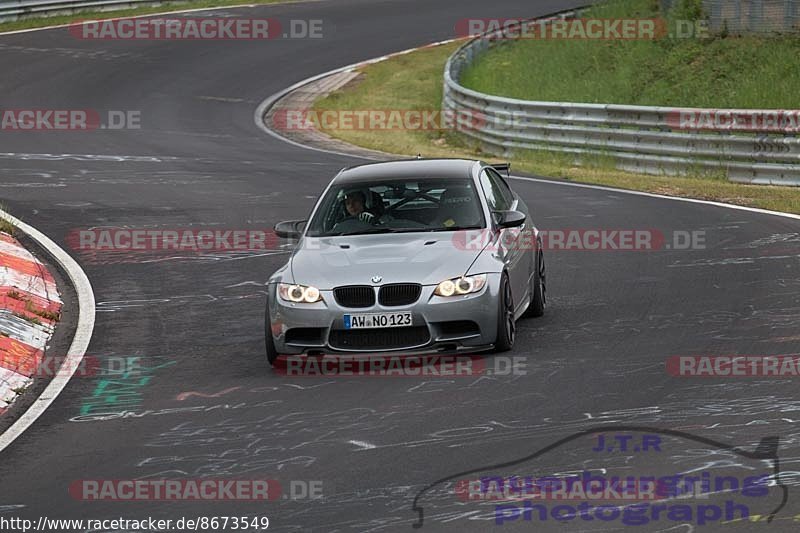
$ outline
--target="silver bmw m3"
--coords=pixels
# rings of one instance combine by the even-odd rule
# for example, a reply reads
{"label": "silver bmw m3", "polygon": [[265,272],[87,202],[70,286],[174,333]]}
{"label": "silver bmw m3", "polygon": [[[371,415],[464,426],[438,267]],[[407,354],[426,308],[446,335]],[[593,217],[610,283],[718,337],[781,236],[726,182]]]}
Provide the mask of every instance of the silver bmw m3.
{"label": "silver bmw m3", "polygon": [[280,355],[364,353],[403,353],[507,351],[515,344],[515,321],[523,315],[542,316],[546,303],[545,266],[538,229],[532,224],[527,206],[501,175],[508,165],[491,166],[481,161],[441,159],[421,159],[368,164],[344,169],[329,184],[306,220],[280,222],[275,227],[277,236],[299,240],[290,260],[269,278],[266,317],[266,354],[272,364]]}

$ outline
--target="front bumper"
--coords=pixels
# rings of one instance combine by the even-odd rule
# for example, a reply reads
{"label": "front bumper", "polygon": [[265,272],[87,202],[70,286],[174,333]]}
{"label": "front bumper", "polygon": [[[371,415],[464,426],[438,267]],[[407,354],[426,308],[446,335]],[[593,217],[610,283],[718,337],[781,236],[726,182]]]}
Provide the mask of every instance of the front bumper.
{"label": "front bumper", "polygon": [[[345,308],[336,303],[332,290],[321,291],[323,301],[312,304],[296,304],[282,301],[277,295],[277,284],[268,285],[268,299],[270,322],[267,329],[272,332],[276,350],[282,354],[389,353],[417,354],[435,352],[475,352],[491,348],[496,340],[500,274],[488,274],[487,284],[479,293],[456,297],[445,298],[434,295],[435,286],[423,286],[419,299],[412,305],[384,307],[379,303],[367,308]],[[344,325],[344,314],[390,313],[394,312],[411,312],[413,325],[409,327],[345,330]]]}

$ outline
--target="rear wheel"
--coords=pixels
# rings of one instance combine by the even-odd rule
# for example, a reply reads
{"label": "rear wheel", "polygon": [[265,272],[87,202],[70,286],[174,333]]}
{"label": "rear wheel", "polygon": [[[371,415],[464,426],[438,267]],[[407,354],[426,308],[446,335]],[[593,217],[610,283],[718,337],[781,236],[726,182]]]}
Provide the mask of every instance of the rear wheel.
{"label": "rear wheel", "polygon": [[498,317],[497,335],[494,352],[504,352],[509,350],[513,347],[515,339],[515,323],[513,298],[509,280],[507,274],[503,273],[500,286]]}
{"label": "rear wheel", "polygon": [[274,366],[275,362],[278,358],[279,355],[275,346],[271,328],[271,320],[269,308],[269,300],[267,300],[265,315],[265,335],[266,355],[269,363]]}
{"label": "rear wheel", "polygon": [[525,317],[538,317],[543,316],[546,305],[546,275],[544,258],[542,252],[537,252],[536,268],[534,274],[531,279],[530,288],[530,303],[525,313]]}

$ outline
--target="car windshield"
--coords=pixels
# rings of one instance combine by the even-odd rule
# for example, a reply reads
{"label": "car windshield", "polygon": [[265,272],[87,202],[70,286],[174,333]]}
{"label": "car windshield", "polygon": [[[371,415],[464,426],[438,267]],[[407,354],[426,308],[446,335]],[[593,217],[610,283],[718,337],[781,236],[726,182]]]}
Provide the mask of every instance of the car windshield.
{"label": "car windshield", "polygon": [[473,182],[469,179],[429,179],[394,179],[332,186],[322,200],[308,227],[307,236],[316,237],[368,234],[437,231],[452,231],[485,228],[483,210]]}

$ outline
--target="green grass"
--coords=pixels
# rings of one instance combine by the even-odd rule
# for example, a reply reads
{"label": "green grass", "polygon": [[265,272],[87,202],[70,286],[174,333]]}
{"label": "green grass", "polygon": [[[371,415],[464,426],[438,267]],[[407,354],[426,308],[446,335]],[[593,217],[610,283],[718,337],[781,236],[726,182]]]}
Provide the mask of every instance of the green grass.
{"label": "green grass", "polygon": [[156,5],[148,5],[129,9],[111,10],[84,10],[67,15],[63,15],[43,17],[31,17],[16,21],[0,23],[0,32],[67,24],[88,19],[96,20],[161,13],[191,9],[196,9],[242,5],[284,3],[294,0],[192,0],[183,2],[177,1],[173,2],[169,1]]}
{"label": "green grass", "polygon": [[[315,110],[383,110],[404,109],[426,111],[441,108],[442,92],[441,81],[444,61],[460,44],[453,43],[438,47],[425,49],[372,65],[362,70],[363,75],[346,86],[344,90],[337,91],[315,103]],[[439,150],[439,155],[445,155],[449,150],[448,145],[456,140],[452,133],[442,131],[394,130],[351,130],[325,131],[352,143],[382,151],[415,155],[424,148],[428,150]]]}
{"label": "green grass", "polygon": [[51,311],[44,310],[40,310],[36,309],[32,301],[27,300],[26,303],[25,310],[29,312],[42,318],[51,321],[58,321],[60,318],[60,313]]}
{"label": "green grass", "polygon": [[25,313],[14,312],[13,315],[17,317],[39,326],[43,325],[41,321],[37,317],[33,317],[23,314]]}
{"label": "green grass", "polygon": [[[705,199],[800,214],[800,187],[757,186],[731,183],[717,174],[699,173],[684,177],[652,176],[618,171],[609,160],[599,157],[583,162],[583,166],[577,166],[571,157],[556,153],[525,152],[516,154],[512,160],[514,169],[551,177],[669,195]],[[442,74],[446,60],[460,44],[454,43],[399,56],[361,69],[361,75],[343,88],[316,102],[316,110],[346,110],[399,109],[432,110],[441,108]],[[350,128],[324,131],[339,139],[357,145],[394,154],[412,156],[419,153],[426,157],[454,157],[477,158],[496,162],[500,160],[483,152],[466,138],[449,131],[385,130],[359,131]]]}
{"label": "green grass", "polygon": [[[522,39],[510,40],[490,50],[464,72],[461,82],[467,87],[486,93],[528,100],[703,107],[800,109],[800,64],[796,60],[800,55],[799,37],[710,36],[706,38],[664,38],[652,40],[573,40]],[[660,17],[657,0],[616,0],[592,9],[580,18],[645,18]],[[670,32],[675,33],[676,20],[698,15],[690,12],[674,12],[665,16]]]}
{"label": "green grass", "polygon": [[12,236],[15,235],[16,227],[5,219],[0,219],[0,232],[2,232]]}

